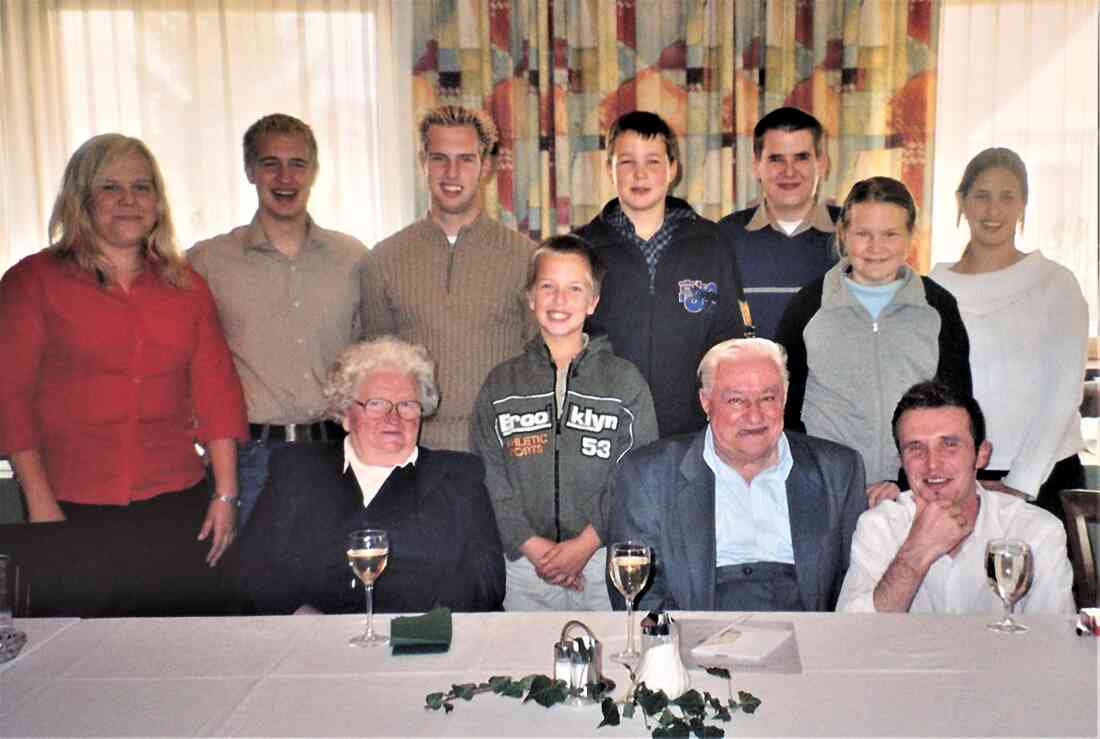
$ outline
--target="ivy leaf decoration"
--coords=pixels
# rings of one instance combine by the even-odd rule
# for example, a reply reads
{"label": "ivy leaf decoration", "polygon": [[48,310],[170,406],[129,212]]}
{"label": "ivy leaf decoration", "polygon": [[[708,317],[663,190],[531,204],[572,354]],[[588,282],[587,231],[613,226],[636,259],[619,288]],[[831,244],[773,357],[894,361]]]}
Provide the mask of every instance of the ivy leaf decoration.
{"label": "ivy leaf decoration", "polygon": [[753,714],[757,708],[761,705],[762,701],[752,694],[745,691],[738,691],[738,697],[741,710],[748,714]]}
{"label": "ivy leaf decoration", "polygon": [[567,695],[567,688],[565,682],[561,680],[551,680],[548,676],[538,675],[532,682],[531,687],[527,695],[523,700],[524,703],[533,700],[544,707],[549,707],[564,701]]}
{"label": "ivy leaf decoration", "polygon": [[706,704],[702,695],[696,690],[692,689],[684,693],[672,703],[679,707],[687,714],[701,716],[705,714]]}
{"label": "ivy leaf decoration", "polygon": [[494,676],[489,679],[488,686],[495,694],[515,698],[522,698],[524,694],[524,690],[522,684],[506,676]]}
{"label": "ivy leaf decoration", "polygon": [[634,693],[635,702],[642,708],[646,715],[653,716],[659,713],[667,707],[668,703],[668,699],[663,691],[652,691],[643,683],[639,683]]}
{"label": "ivy leaf decoration", "polygon": [[[605,726],[618,726],[620,723],[620,718],[619,711],[615,702],[612,698],[606,696],[601,703],[601,708],[603,719],[597,727],[598,728]],[[624,705],[624,714],[626,707]]]}
{"label": "ivy leaf decoration", "polygon": [[[700,739],[718,739],[726,736],[723,728],[706,724],[708,720],[731,721],[731,711],[741,710],[751,715],[763,702],[747,691],[738,691],[738,701],[731,697],[725,705],[709,693],[689,690],[671,702],[662,690],[652,691],[643,683],[638,683],[621,706],[610,695],[616,686],[612,680],[604,678],[595,690],[596,698],[603,696],[600,705],[603,719],[597,728],[620,725],[621,718],[634,718],[637,707],[641,707],[643,721],[654,737],[696,737]],[[478,694],[491,692],[503,696],[521,698],[524,703],[533,701],[547,708],[565,701],[568,695],[566,682],[538,674],[530,674],[519,680],[506,676],[492,676],[486,682],[453,684],[449,693],[436,692],[425,695],[425,709],[430,710],[444,710],[446,714],[454,711],[454,701],[460,699],[469,701]],[[650,717],[655,717],[655,723],[651,724]],[[631,672],[631,683],[636,683]]]}
{"label": "ivy leaf decoration", "polygon": [[709,726],[704,723],[702,719],[698,718],[693,718],[690,723],[693,735],[699,739],[719,739],[725,736],[725,732],[722,728],[715,726]]}
{"label": "ivy leaf decoration", "polygon": [[731,675],[728,669],[720,667],[704,667],[706,673],[715,676],[722,678],[729,679]]}
{"label": "ivy leaf decoration", "polygon": [[675,716],[666,709],[662,714],[659,720],[659,726],[653,730],[652,735],[654,738],[663,737],[689,737],[691,733],[691,728],[689,724],[683,720]]}

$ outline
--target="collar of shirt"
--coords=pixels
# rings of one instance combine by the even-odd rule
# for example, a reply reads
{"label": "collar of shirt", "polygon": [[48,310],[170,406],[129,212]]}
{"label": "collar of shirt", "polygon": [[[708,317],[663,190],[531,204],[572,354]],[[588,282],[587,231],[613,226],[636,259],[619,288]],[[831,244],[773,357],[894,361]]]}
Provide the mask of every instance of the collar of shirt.
{"label": "collar of shirt", "polygon": [[754,476],[751,483],[746,483],[742,476],[718,457],[709,424],[705,433],[704,460],[715,476],[715,510],[717,566],[733,565],[751,562],[767,562],[794,563],[786,482],[794,464],[786,434],[781,434],[777,444],[778,462]]}
{"label": "collar of shirt", "polygon": [[361,461],[356,454],[349,435],[344,438],[344,451],[345,459],[343,469],[345,474],[349,467],[353,470],[363,496],[363,504],[365,508],[381,488],[393,470],[411,464],[415,465],[418,458],[418,447],[414,446],[406,460],[400,464],[387,466],[383,465],[369,465]]}
{"label": "collar of shirt", "polygon": [[[249,226],[245,248],[270,251],[276,251],[265,232],[259,218],[258,210]],[[304,243],[304,249],[314,249],[322,247],[324,243],[320,238],[311,217],[306,213],[306,237]]]}
{"label": "collar of shirt", "polygon": [[679,223],[695,216],[694,211],[689,207],[677,207],[674,202],[666,197],[666,207],[664,219],[659,229],[647,240],[638,235],[632,222],[622,209],[618,200],[613,201],[613,206],[606,217],[614,230],[639,248],[645,260],[649,272],[652,289],[655,278],[657,264],[662,253],[671,243]]}
{"label": "collar of shirt", "polygon": [[[835,225],[825,204],[815,201],[814,205],[798,227],[788,236],[793,237],[812,228],[824,233],[833,233],[836,229]],[[771,226],[780,233],[786,235],[785,231],[773,221],[768,213],[765,200],[761,199],[751,219],[745,227],[747,231],[756,231]]]}

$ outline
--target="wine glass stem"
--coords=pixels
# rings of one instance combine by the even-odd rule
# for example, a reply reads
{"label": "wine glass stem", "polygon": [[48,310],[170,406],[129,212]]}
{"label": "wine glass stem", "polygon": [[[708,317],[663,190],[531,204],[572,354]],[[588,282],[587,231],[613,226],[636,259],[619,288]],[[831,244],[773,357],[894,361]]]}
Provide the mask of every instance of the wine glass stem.
{"label": "wine glass stem", "polygon": [[364,635],[366,639],[370,639],[374,637],[373,622],[373,584],[369,584],[365,586],[366,596],[366,630]]}
{"label": "wine glass stem", "polygon": [[628,638],[626,652],[631,653],[635,652],[634,645],[633,608],[633,599],[627,599],[626,602],[627,626],[627,634]]}

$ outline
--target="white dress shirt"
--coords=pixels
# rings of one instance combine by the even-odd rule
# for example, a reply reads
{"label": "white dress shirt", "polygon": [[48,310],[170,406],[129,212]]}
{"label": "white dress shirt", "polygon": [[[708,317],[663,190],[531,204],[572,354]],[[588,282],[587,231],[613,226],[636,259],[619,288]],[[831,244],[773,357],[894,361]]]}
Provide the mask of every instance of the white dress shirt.
{"label": "white dress shirt", "polygon": [[[1029,592],[1016,603],[1016,613],[1074,614],[1075,610],[1072,592],[1073,573],[1066,552],[1066,535],[1062,524],[1051,514],[1014,496],[985,490],[978,485],[980,505],[974,531],[963,543],[955,556],[943,555],[930,567],[911,604],[910,613],[1001,613],[1003,605],[986,580],[984,556],[987,542],[992,539],[1005,538],[1019,539],[1030,544],[1033,557],[1033,581]],[[851,562],[838,600],[837,611],[874,612],[873,592],[909,533],[917,509],[912,492],[903,492],[896,501],[886,501],[861,514],[852,543]]]}
{"label": "white dress shirt", "polygon": [[747,484],[742,476],[718,457],[710,425],[706,428],[703,458],[715,476],[716,567],[754,562],[772,562],[794,564],[794,559],[786,485],[787,478],[794,465],[786,435],[781,433],[777,444],[778,459],[776,464],[760,472]]}
{"label": "white dress shirt", "polygon": [[396,465],[369,465],[361,461],[356,454],[349,433],[344,440],[344,446],[345,460],[343,469],[345,473],[350,466],[355,475],[363,496],[363,504],[365,508],[378,492],[394,469],[415,463],[418,457],[418,447],[414,446],[411,452],[403,463]]}

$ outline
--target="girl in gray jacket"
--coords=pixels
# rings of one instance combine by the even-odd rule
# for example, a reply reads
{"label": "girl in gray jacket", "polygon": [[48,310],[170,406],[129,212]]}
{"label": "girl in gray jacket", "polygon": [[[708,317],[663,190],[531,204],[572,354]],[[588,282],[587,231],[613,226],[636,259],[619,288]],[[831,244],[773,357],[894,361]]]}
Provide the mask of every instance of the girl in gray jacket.
{"label": "girl in gray jacket", "polygon": [[855,183],[846,200],[836,230],[841,260],[821,278],[806,285],[790,302],[780,323],[776,338],[788,352],[790,383],[786,408],[786,427],[845,444],[862,453],[866,469],[868,498],[872,506],[885,497],[895,498],[899,492],[900,460],[892,438],[891,419],[897,402],[909,387],[920,381],[938,379],[969,396],[971,392],[968,337],[954,298],[937,283],[916,273],[906,262],[911,246],[917,208],[903,183],[888,177],[875,177]]}

